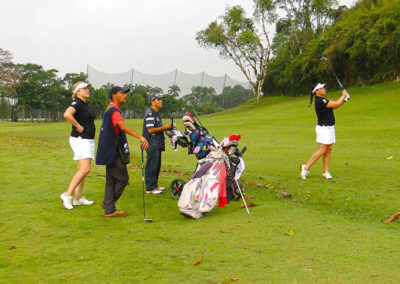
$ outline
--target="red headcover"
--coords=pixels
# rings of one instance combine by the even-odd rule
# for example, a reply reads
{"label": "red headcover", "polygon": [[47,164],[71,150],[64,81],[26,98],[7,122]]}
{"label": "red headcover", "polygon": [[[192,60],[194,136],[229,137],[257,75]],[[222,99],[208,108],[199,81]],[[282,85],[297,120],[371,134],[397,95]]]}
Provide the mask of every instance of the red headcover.
{"label": "red headcover", "polygon": [[233,134],[229,136],[229,141],[239,141],[241,139],[241,135],[239,134]]}

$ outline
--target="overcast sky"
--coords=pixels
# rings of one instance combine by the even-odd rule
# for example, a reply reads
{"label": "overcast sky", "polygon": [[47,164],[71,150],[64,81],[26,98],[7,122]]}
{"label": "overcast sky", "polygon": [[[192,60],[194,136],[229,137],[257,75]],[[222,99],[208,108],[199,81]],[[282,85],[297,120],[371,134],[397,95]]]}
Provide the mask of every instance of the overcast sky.
{"label": "overcast sky", "polygon": [[[207,27],[209,23],[224,13],[225,7],[240,4],[250,15],[254,2],[250,0],[0,0],[0,48],[8,50],[13,54],[15,63],[35,63],[41,65],[46,69],[56,68],[60,74],[86,72],[88,64],[102,72],[111,73],[124,72],[132,68],[144,73],[153,74],[163,74],[176,69],[188,73],[196,73],[204,71],[211,75],[220,76],[226,74],[239,81],[246,81],[240,71],[231,61],[220,59],[217,51],[203,49],[198,46],[195,37],[197,32]],[[352,6],[356,0],[340,0],[341,4]]]}

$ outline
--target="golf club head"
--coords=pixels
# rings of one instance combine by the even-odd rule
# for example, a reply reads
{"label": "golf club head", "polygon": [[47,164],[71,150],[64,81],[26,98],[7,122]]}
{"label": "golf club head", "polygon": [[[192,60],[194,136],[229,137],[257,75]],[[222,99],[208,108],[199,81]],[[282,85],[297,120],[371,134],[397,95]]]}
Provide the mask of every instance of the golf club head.
{"label": "golf club head", "polygon": [[153,221],[153,220],[148,218],[144,218],[144,221],[147,223],[152,223]]}
{"label": "golf club head", "polygon": [[328,61],[329,60],[325,57],[321,57],[320,60],[324,61]]}

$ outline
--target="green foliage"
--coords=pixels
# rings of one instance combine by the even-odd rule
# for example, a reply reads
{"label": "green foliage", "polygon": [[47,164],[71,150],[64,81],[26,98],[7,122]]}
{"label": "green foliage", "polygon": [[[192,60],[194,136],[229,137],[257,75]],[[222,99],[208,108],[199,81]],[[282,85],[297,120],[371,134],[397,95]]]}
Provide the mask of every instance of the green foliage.
{"label": "green foliage", "polygon": [[205,104],[209,104],[213,102],[213,100],[216,95],[216,93],[215,89],[211,87],[194,86],[193,85],[191,94],[186,95],[183,97],[183,101],[187,104],[193,106],[201,106]]}
{"label": "green foliage", "polygon": [[237,85],[233,87],[233,88],[229,86],[224,88],[223,93],[219,95],[214,98],[215,103],[220,107],[226,109],[232,108],[241,104],[249,100],[252,95],[250,91],[246,89],[239,85]]}
{"label": "green foliage", "polygon": [[11,115],[11,109],[12,111],[11,105],[4,99],[6,98],[1,97],[0,100],[0,118],[4,119],[5,118],[9,118]]}
{"label": "green foliage", "polygon": [[179,86],[177,85],[173,85],[169,87],[168,90],[168,94],[169,94],[176,98],[179,97],[181,90]]}
{"label": "green foliage", "polygon": [[132,93],[136,94],[140,94],[142,96],[146,103],[148,102],[149,93],[148,92],[148,88],[147,88],[144,86],[136,84],[131,91]]}
{"label": "green foliage", "polygon": [[66,95],[65,88],[61,85],[57,75],[57,70],[52,69],[46,71],[40,65],[28,63],[29,64],[18,64],[19,82],[16,88],[16,92],[18,100],[18,104],[26,106],[29,109],[42,109],[47,111],[51,116],[53,120],[58,120],[58,113],[66,107],[67,102],[65,97]]}
{"label": "green foliage", "polygon": [[[288,37],[278,35],[275,39],[274,47],[276,51],[276,56],[269,64],[265,82],[263,89],[264,93],[270,95],[299,95],[310,91],[312,85],[319,81],[327,82],[330,89],[335,89],[339,88],[335,78],[330,70],[331,67],[346,86],[357,86],[375,83],[395,79],[400,71],[399,61],[400,61],[400,1],[382,0],[375,5],[370,1],[361,1],[353,8],[349,10],[339,18],[331,28],[326,30],[322,35],[308,42],[300,53],[289,45]],[[279,29],[286,33],[285,22],[280,22]],[[323,56],[328,58],[328,63],[319,59]]]}
{"label": "green foliage", "polygon": [[101,88],[99,89],[95,89],[91,90],[91,93],[88,102],[89,107],[96,113],[96,118],[101,118],[103,113],[105,110],[109,102],[109,99],[108,94],[105,89]]}
{"label": "green foliage", "polygon": [[137,118],[142,117],[144,114],[144,112],[148,105],[142,95],[142,94],[135,93],[129,95],[127,101],[127,107],[132,110],[136,115]]}
{"label": "green foliage", "polygon": [[165,94],[163,100],[163,106],[161,110],[161,112],[164,116],[165,117],[170,117],[174,115],[174,114],[181,115],[182,115],[184,106],[184,103],[182,99],[177,99],[174,95],[170,94]]}
{"label": "green foliage", "polygon": [[67,73],[61,81],[62,85],[66,87],[65,88],[71,91],[72,93],[72,87],[75,83],[80,81],[85,82],[87,81],[87,76],[85,73],[81,72],[79,74],[75,73]]}
{"label": "green foliage", "polygon": [[[265,26],[267,22],[273,22],[275,19],[275,7],[271,1],[254,1],[256,11],[254,17],[247,17],[243,8],[238,5],[231,7],[227,7],[219,22],[215,21],[211,22],[206,29],[199,31],[195,37],[199,45],[204,48],[213,48],[218,50],[221,57],[227,59],[231,59],[238,66],[249,82],[257,103],[261,95],[261,87],[264,81],[266,72],[266,65],[270,58],[271,48],[269,37]],[[257,30],[255,22],[260,20],[262,29],[261,33]],[[191,98],[192,103],[197,99]]]}

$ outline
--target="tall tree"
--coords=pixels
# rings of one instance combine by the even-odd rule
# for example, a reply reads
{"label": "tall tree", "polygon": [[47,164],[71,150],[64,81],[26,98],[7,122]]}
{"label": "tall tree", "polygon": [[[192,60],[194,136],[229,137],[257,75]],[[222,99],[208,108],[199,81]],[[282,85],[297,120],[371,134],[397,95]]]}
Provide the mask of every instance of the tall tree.
{"label": "tall tree", "polygon": [[215,89],[211,87],[194,86],[193,85],[191,94],[186,95],[182,98],[186,103],[191,105],[194,106],[201,106],[207,104],[209,104],[213,102],[216,95],[216,93]]}
{"label": "tall tree", "polygon": [[282,10],[284,14],[282,18],[280,18],[276,25],[276,34],[274,40],[274,46],[281,46],[285,43],[285,48],[289,48],[290,54],[291,57],[302,53],[306,44],[312,40],[318,37],[346,11],[347,7],[345,6],[338,6],[338,0],[275,0],[276,5]]}
{"label": "tall tree", "polygon": [[[255,11],[252,18],[248,18],[243,8],[240,6],[227,7],[225,12],[220,21],[214,21],[209,24],[207,28],[197,33],[196,40],[201,47],[215,49],[219,50],[220,56],[223,58],[232,59],[240,69],[247,79],[258,104],[267,69],[267,64],[270,59],[271,53],[271,44],[269,34],[268,36],[266,25],[275,21],[276,17],[275,6],[272,0],[254,0],[255,7]],[[256,23],[261,24],[261,32],[256,27]]]}
{"label": "tall tree", "polygon": [[167,90],[168,94],[169,94],[176,98],[179,97],[181,90],[179,86],[175,84],[173,85],[168,87],[168,92]]}
{"label": "tall tree", "polygon": [[137,93],[133,93],[135,94],[130,95],[127,100],[127,104],[129,109],[133,110],[134,113],[136,118],[139,118],[143,116],[144,114],[144,110],[145,110],[147,105],[148,105],[142,95],[143,94]]}
{"label": "tall tree", "polygon": [[91,92],[91,95],[88,101],[90,108],[94,110],[97,118],[101,118],[103,113],[105,110],[109,102],[109,99],[108,94],[105,89],[101,88],[100,89],[96,89]]}
{"label": "tall tree", "polygon": [[66,96],[65,88],[61,85],[61,81],[57,76],[58,71],[54,69],[44,70],[42,66],[35,64],[27,63],[29,64],[18,64],[18,71],[20,76],[19,83],[16,89],[19,104],[24,105],[31,109],[38,109],[45,110],[51,114],[54,120],[56,118],[55,114],[65,107],[65,94]]}
{"label": "tall tree", "polygon": [[81,72],[79,74],[77,73],[67,73],[61,81],[61,82],[66,88],[67,89],[71,89],[73,85],[77,82],[81,81],[85,81],[87,80],[87,76],[85,73]]}
{"label": "tall tree", "polygon": [[8,51],[0,48],[0,96],[7,99],[6,100],[11,106],[11,121],[18,121],[17,113],[18,101],[16,92],[16,88],[18,83],[19,78],[18,69],[16,65],[12,61],[13,57],[11,53]]}
{"label": "tall tree", "polygon": [[164,93],[163,89],[159,87],[155,87],[147,86],[148,93],[151,94],[160,94]]}

